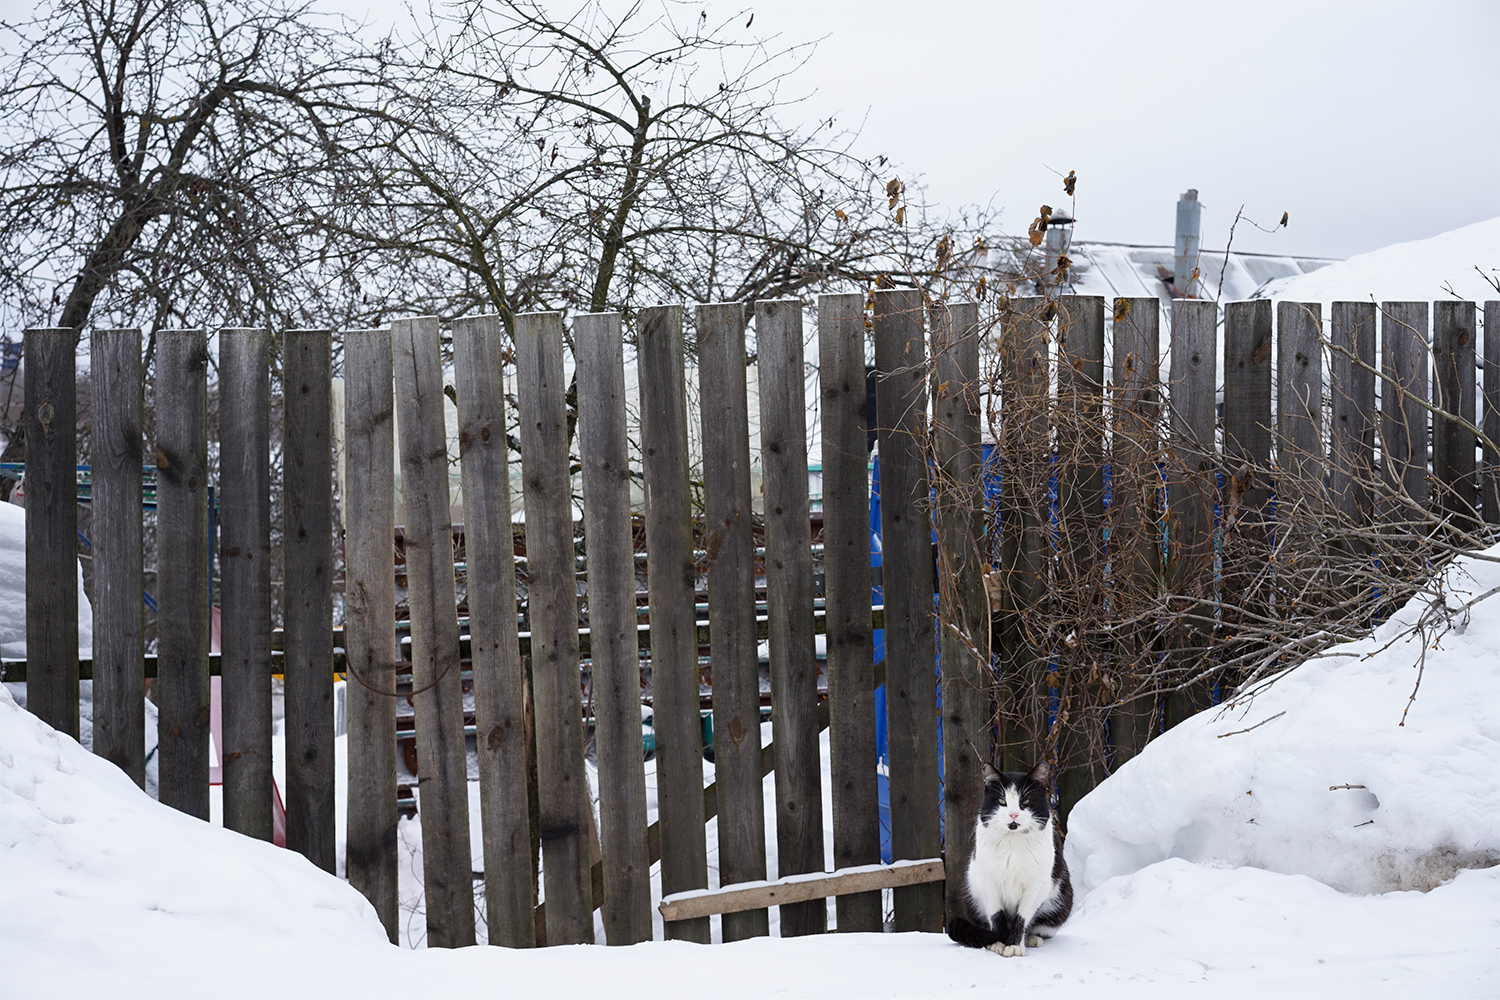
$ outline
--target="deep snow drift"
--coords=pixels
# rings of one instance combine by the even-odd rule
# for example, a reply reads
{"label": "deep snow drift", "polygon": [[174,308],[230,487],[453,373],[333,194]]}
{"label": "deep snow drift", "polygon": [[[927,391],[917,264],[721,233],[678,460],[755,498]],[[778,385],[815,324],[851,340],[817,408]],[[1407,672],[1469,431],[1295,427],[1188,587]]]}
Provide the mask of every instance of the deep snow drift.
{"label": "deep snow drift", "polygon": [[[149,799],[116,770],[0,696],[0,987],[3,996],[424,996],[477,991],[511,996],[672,997],[709,992],[717,997],[975,997],[974,989],[1046,991],[1057,996],[1161,997],[1200,983],[1216,997],[1362,995],[1493,997],[1500,978],[1500,867],[1463,870],[1432,889],[1357,896],[1330,885],[1431,884],[1454,866],[1430,863],[1435,848],[1482,860],[1495,852],[1500,765],[1500,598],[1499,594],[1480,603],[1427,652],[1422,688],[1403,727],[1397,726],[1415,680],[1415,641],[1375,651],[1388,632],[1339,652],[1375,655],[1328,658],[1304,665],[1251,704],[1248,714],[1203,713],[1154,743],[1080,805],[1069,850],[1080,888],[1092,888],[1056,939],[1016,960],[959,948],[938,935],[837,935],[703,947],[662,941],[625,948],[582,946],[519,953],[496,948],[412,952],[388,945],[370,907],[351,888],[292,854],[183,816]],[[1497,567],[1465,558],[1445,575],[1454,590],[1481,592],[1500,583]],[[1285,714],[1248,733],[1216,738],[1279,712]],[[1365,784],[1365,789],[1326,790],[1329,784]]]}

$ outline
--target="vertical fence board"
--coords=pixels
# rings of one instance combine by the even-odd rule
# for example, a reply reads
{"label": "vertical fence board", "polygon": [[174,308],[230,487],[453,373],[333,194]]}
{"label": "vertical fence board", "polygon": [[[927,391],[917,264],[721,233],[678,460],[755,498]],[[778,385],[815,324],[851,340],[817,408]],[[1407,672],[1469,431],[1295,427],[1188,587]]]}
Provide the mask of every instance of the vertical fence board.
{"label": "vertical fence board", "polygon": [[1171,611],[1179,623],[1173,640],[1178,649],[1174,665],[1179,671],[1179,689],[1167,698],[1167,725],[1173,725],[1208,705],[1206,684],[1182,684],[1183,678],[1193,676],[1201,660],[1196,651],[1207,640],[1213,624],[1212,605],[1214,542],[1213,510],[1217,494],[1215,476],[1216,305],[1212,301],[1180,300],[1173,301],[1170,376],[1170,400],[1173,447],[1168,461],[1169,549],[1170,588],[1176,597]]}
{"label": "vertical fence board", "polygon": [[[756,311],[765,507],[768,621],[775,741],[778,865],[779,877],[824,869],[820,750],[809,505],[802,307],[798,299],[758,301]],[[781,936],[786,937],[826,931],[827,909],[824,899],[781,906]]]}
{"label": "vertical fence board", "polygon": [[[578,315],[574,322],[575,349],[578,359],[579,451],[585,507],[592,690],[600,806],[600,834],[603,875],[603,916],[607,944],[624,945],[652,939],[645,789],[640,707],[641,679],[632,530],[621,320],[619,313]],[[723,757],[716,771],[717,782],[727,790]],[[721,879],[725,879],[725,838],[721,829]],[[757,797],[756,816],[764,812]]]}
{"label": "vertical fence board", "polygon": [[158,591],[158,737],[160,801],[202,819],[208,819],[209,743],[209,622],[206,439],[208,353],[204,330],[178,330],[159,333],[156,362],[156,423]]}
{"label": "vertical fence board", "polygon": [[1283,520],[1292,516],[1291,504],[1320,506],[1326,461],[1322,432],[1322,316],[1320,303],[1283,302],[1278,304],[1277,423],[1278,517]]}
{"label": "vertical fence board", "polygon": [[70,329],[29,329],[24,332],[26,484],[26,566],[27,704],[30,711],[52,727],[77,739],[79,733],[79,708],[76,528],[76,379],[75,332]]}
{"label": "vertical fence board", "polygon": [[1386,504],[1383,519],[1399,530],[1413,529],[1425,518],[1430,496],[1427,468],[1427,411],[1421,404],[1428,399],[1428,302],[1386,302],[1381,305],[1382,378],[1380,395],[1382,407],[1381,440],[1387,487],[1394,492]]}
{"label": "vertical fence board", "polygon": [[[835,869],[880,862],[879,826],[869,818],[878,815],[871,616],[869,501],[865,359],[864,296],[860,294],[820,295],[818,320],[822,424],[825,602]],[[842,932],[879,932],[884,924],[879,891],[838,896],[836,900],[837,929]]]}
{"label": "vertical fence board", "polygon": [[[390,331],[377,329],[344,333],[345,409],[345,480],[344,489],[346,585],[345,648],[350,681],[347,688],[348,745],[347,872],[350,883],[371,901],[391,941],[397,943],[399,930],[395,734],[396,730],[395,665],[399,658],[394,625],[394,396]],[[529,890],[520,908],[529,914]],[[475,570],[471,567],[471,602]]]}
{"label": "vertical fence board", "polygon": [[464,515],[477,757],[478,761],[488,943],[506,947],[533,947],[536,941],[532,908],[534,877],[530,847],[527,750],[525,727],[525,677],[518,646],[513,532],[501,358],[501,330],[498,317],[491,315],[455,320],[453,334]]}
{"label": "vertical fence board", "polygon": [[1008,771],[1025,771],[1044,758],[1049,722],[1040,710],[1047,698],[1047,651],[1037,648],[1026,626],[1028,618],[1041,611],[1049,583],[1046,534],[1051,468],[1048,436],[1049,352],[1046,323],[1040,318],[1046,302],[1038,296],[1013,298],[1001,318],[1001,523],[1002,605],[999,623],[1000,666],[1001,768]]}
{"label": "vertical fence board", "polygon": [[[707,873],[695,617],[695,571],[693,551],[691,498],[689,493],[686,402],[681,306],[658,306],[641,310],[638,329],[641,424],[646,504],[653,714],[657,745],[657,768],[662,857],[662,892],[666,894],[707,887]],[[667,922],[665,931],[667,938],[709,943],[709,918]]]}
{"label": "vertical fence board", "polygon": [[270,508],[270,337],[266,329],[222,329],[219,333],[220,449],[220,528],[222,709],[224,826],[260,840],[272,840],[272,759],[271,638],[272,626]]}
{"label": "vertical fence board", "polygon": [[[1160,478],[1157,465],[1160,443],[1160,309],[1158,299],[1152,298],[1116,298],[1114,305],[1110,535],[1109,548],[1117,584],[1145,597],[1159,592],[1161,567]],[[1156,692],[1150,690],[1112,708],[1110,720],[1113,767],[1117,768],[1143,750],[1158,720]],[[1129,692],[1141,687],[1140,672],[1154,667],[1154,640],[1148,628],[1117,628],[1115,650],[1121,691]]]}
{"label": "vertical fence board", "polygon": [[1224,316],[1223,485],[1225,533],[1235,539],[1223,573],[1223,586],[1231,603],[1237,605],[1247,578],[1259,571],[1264,563],[1269,499],[1272,485],[1269,480],[1272,435],[1273,337],[1272,303],[1268,300],[1227,302]]}
{"label": "vertical fence board", "polygon": [[569,463],[569,434],[563,370],[563,327],[558,312],[520,315],[516,324],[517,393],[519,403],[529,580],[529,612],[544,883],[546,892],[546,937],[549,945],[593,942],[588,829],[589,796],[584,763],[577,600]]}
{"label": "vertical fence board", "polygon": [[1500,301],[1488,301],[1484,304],[1483,387],[1484,400],[1482,429],[1490,442],[1484,445],[1484,477],[1483,512],[1484,520],[1491,525],[1500,525]]}
{"label": "vertical fence board", "polygon": [[1439,408],[1453,417],[1433,415],[1433,473],[1442,490],[1440,510],[1453,519],[1456,530],[1468,531],[1477,524],[1478,501],[1476,475],[1476,435],[1464,425],[1476,426],[1476,307],[1474,302],[1450,301],[1433,302],[1432,352],[1434,401]]}
{"label": "vertical fence board", "polygon": [[982,789],[982,766],[992,760],[992,674],[989,663],[989,611],[983,583],[983,495],[979,400],[978,308],[971,302],[932,309],[934,448],[938,474],[939,576],[939,611],[942,684],[945,897],[951,910],[964,895]]}
{"label": "vertical fence board", "polygon": [[[936,857],[940,849],[936,687],[933,624],[934,573],[928,500],[928,479],[923,441],[927,408],[923,308],[920,294],[912,289],[875,291],[874,327],[876,366],[881,376],[876,390],[880,455],[882,556],[885,603],[887,736],[888,741],[892,858],[898,860]],[[895,889],[895,931],[936,931],[942,928],[942,885],[932,883]]]}
{"label": "vertical fence board", "polygon": [[92,415],[92,545],[94,561],[93,617],[93,751],[121,768],[139,785],[144,786],[144,647],[142,477],[143,446],[142,442],[143,382],[141,375],[141,334],[138,329],[94,330],[91,337]]}
{"label": "vertical fence board", "polygon": [[[1101,296],[1068,296],[1058,298],[1058,349],[1057,476],[1061,535],[1055,572],[1062,600],[1077,623],[1098,622],[1097,613],[1103,606],[1103,460],[1104,302]],[[1105,746],[1104,723],[1101,713],[1084,710],[1102,636],[1079,629],[1072,646],[1065,644],[1058,652],[1059,713],[1067,719],[1060,727],[1057,753],[1059,810],[1064,830],[1072,807],[1103,778],[1099,750]]]}
{"label": "vertical fence board", "polygon": [[288,330],[283,346],[284,441],[285,723],[287,758],[287,845],[326,871],[335,871],[335,819],[332,642],[332,571],[331,333],[324,330]]}
{"label": "vertical fence board", "polygon": [[393,366],[395,372],[411,625],[414,705],[423,826],[423,859],[428,946],[461,947],[475,943],[459,637],[457,619],[438,318],[421,317],[392,323]]}
{"label": "vertical fence board", "polygon": [[[759,671],[756,624],[756,583],[748,425],[744,306],[736,303],[697,306],[701,422],[704,460],[705,520],[713,693],[715,783],[718,788],[719,880],[721,885],[766,879],[766,830],[761,764]],[[760,909],[722,915],[723,941],[768,935],[768,910]],[[778,712],[775,742],[779,759],[784,740],[795,738],[792,732],[783,733]],[[763,370],[767,358],[764,338],[760,353]],[[777,650],[773,649],[773,685]],[[783,909],[783,934],[788,931]]]}
{"label": "vertical fence board", "polygon": [[[1331,500],[1339,517],[1350,527],[1366,527],[1372,519],[1372,494],[1368,484],[1373,483],[1375,430],[1375,382],[1376,310],[1373,302],[1334,302],[1330,313],[1330,400]],[[1369,551],[1368,543],[1361,545],[1361,551]]]}

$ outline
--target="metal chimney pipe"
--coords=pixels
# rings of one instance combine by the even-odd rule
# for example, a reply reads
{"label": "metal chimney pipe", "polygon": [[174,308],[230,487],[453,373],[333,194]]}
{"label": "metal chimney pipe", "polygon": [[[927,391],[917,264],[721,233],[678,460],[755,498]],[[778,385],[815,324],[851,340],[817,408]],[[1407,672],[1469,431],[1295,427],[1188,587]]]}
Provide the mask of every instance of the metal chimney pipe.
{"label": "metal chimney pipe", "polygon": [[1174,289],[1180,297],[1197,297],[1198,283],[1193,274],[1199,267],[1199,248],[1201,228],[1201,204],[1198,200],[1198,189],[1189,189],[1181,197],[1177,204],[1176,229],[1174,248]]}

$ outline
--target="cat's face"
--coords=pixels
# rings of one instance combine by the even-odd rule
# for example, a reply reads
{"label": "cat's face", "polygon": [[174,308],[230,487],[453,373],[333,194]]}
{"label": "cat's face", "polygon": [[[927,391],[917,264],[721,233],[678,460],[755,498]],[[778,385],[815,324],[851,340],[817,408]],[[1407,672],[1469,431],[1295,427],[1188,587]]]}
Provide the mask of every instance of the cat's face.
{"label": "cat's face", "polygon": [[1029,772],[1000,772],[986,763],[983,795],[979,818],[981,824],[993,831],[1010,831],[1020,833],[1030,833],[1045,830],[1050,818],[1050,773],[1047,763],[1041,762]]}

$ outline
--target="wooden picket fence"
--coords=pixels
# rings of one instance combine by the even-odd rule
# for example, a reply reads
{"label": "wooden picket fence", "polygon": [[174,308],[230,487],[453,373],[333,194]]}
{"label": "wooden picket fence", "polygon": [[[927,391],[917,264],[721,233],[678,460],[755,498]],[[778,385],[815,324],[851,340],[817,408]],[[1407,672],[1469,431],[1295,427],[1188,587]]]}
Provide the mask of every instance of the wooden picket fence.
{"label": "wooden picket fence", "polygon": [[[766,617],[757,619],[746,375],[746,308],[738,303],[696,307],[704,507],[695,515],[690,480],[682,307],[643,308],[635,318],[650,625],[638,626],[621,316],[607,313],[574,317],[578,439],[570,444],[563,317],[550,312],[516,317],[514,354],[528,570],[525,634],[518,625],[501,332],[497,317],[461,318],[451,326],[465,520],[470,636],[462,640],[455,595],[439,320],[426,316],[344,335],[346,624],[339,638],[350,677],[347,872],[396,939],[396,694],[402,648],[395,624],[393,463],[399,436],[428,945],[454,947],[475,942],[462,674],[471,665],[489,942],[509,946],[593,942],[596,907],[611,945],[651,938],[651,865],[668,896],[708,888],[705,823],[717,820],[721,885],[824,871],[819,731],[830,730],[835,869],[880,864],[874,691],[886,686],[891,855],[900,862],[889,876],[718,907],[725,941],[766,933],[771,899],[785,936],[826,930],[824,895],[835,895],[839,930],[881,930],[880,887],[894,887],[894,929],[937,931],[964,878],[984,757],[1014,751],[992,724],[1001,689],[991,662],[981,451],[981,322],[976,304],[930,305],[914,290],[821,296],[817,331],[822,417],[824,600],[815,602],[809,518],[803,303],[787,299],[754,304],[761,416]],[[207,818],[210,668],[222,672],[224,824],[254,837],[271,838],[271,672],[285,673],[286,845],[334,871],[332,333],[290,330],[283,338],[285,630],[273,651],[270,507],[271,338],[266,330],[219,331],[222,656],[209,658],[207,338],[202,330],[157,334],[155,441],[143,456],[140,331],[93,331],[94,750],[143,782],[142,458],[158,468],[158,697],[161,801]],[[1194,474],[1206,482],[1216,468],[1216,305],[1187,299],[1172,303],[1169,385],[1127,359],[1159,357],[1158,300],[1117,301],[1112,379],[1104,376],[1105,301],[1064,295],[1051,311],[1019,299],[995,336],[1061,376],[1007,389],[1121,413],[1171,400],[1168,429],[1206,451]],[[62,732],[78,733],[73,330],[26,331],[28,700],[31,709]],[[1271,426],[1271,302],[1247,302],[1224,309],[1226,447],[1266,450]],[[1374,375],[1335,361],[1333,398],[1353,401],[1325,432],[1310,413],[1282,413],[1284,431],[1344,455],[1373,446]],[[1438,397],[1474,422],[1476,321],[1473,303],[1435,303]],[[1281,304],[1280,355],[1312,362],[1281,372],[1281,400],[1324,397],[1317,307]],[[1175,572],[1200,563],[1212,526],[1214,489],[1184,477],[1167,498]],[[1475,495],[1489,522],[1500,521],[1493,453],[1476,476],[1474,434],[1439,424],[1437,478]],[[1426,302],[1383,306],[1386,362],[1425,400]],[[866,434],[866,336],[874,337],[880,470],[883,606],[872,609]],[[1073,444],[1095,459],[1060,489],[1060,518],[1098,519],[1107,439]],[[660,821],[648,827],[640,725],[641,652],[650,651]],[[1045,525],[1022,521],[1006,534],[1008,589],[1019,592],[1045,559]],[[1327,334],[1373,366],[1375,305],[1337,303]],[[599,792],[597,861],[593,860],[580,669],[591,664]],[[702,786],[698,646],[711,647],[716,782]],[[569,451],[581,462],[589,628],[580,629]],[[1500,337],[1485,337],[1485,433],[1500,440]],[[761,745],[757,639],[769,638],[775,741]],[[708,942],[708,911],[668,907],[667,937]],[[1122,714],[1116,741],[1138,751],[1150,728]],[[814,633],[827,632],[827,700],[819,702]],[[546,904],[536,907],[532,834],[539,835]],[[1001,674],[1023,654],[997,624]],[[775,826],[764,815],[763,778],[775,772]],[[707,571],[708,623],[697,620],[694,588]],[[1155,535],[1138,556],[1155,573],[1163,542]],[[775,829],[779,871],[766,872],[766,830]],[[1074,800],[1100,771],[1071,771]],[[873,662],[872,628],[884,628],[885,660]],[[1500,302],[1485,303],[1485,330],[1498,329]],[[534,708],[534,761],[527,750],[527,697]],[[1159,511],[1113,511],[1156,525]]]}

